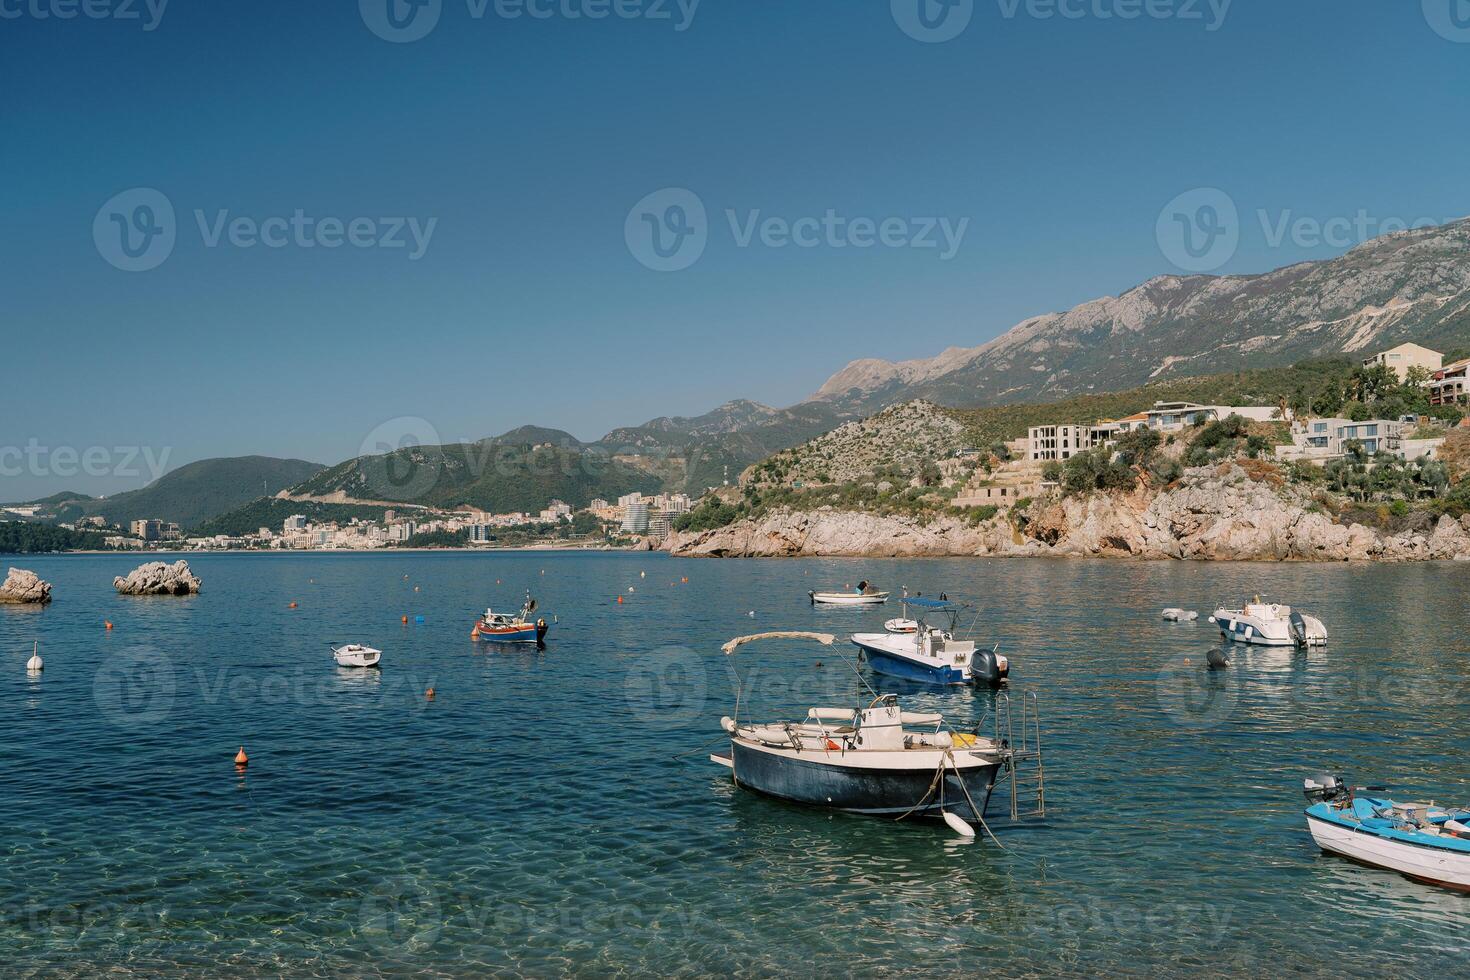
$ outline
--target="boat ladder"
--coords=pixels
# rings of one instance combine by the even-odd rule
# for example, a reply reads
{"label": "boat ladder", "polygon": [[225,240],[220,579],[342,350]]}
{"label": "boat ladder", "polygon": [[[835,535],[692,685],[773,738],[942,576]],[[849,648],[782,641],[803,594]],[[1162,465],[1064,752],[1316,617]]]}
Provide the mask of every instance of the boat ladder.
{"label": "boat ladder", "polygon": [[[1009,692],[998,693],[995,708],[995,741],[1004,747],[1005,775],[1010,781],[1011,820],[1045,817],[1045,787],[1038,700],[1035,692],[1027,691],[1020,695],[1019,711],[1013,704]],[[1022,810],[1023,799],[1030,808]]]}

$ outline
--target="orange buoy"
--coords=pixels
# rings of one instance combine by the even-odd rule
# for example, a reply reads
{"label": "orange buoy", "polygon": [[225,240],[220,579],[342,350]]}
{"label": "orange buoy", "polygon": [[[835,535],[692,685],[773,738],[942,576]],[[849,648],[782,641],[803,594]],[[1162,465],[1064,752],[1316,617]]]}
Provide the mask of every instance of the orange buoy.
{"label": "orange buoy", "polygon": [[107,630],[113,630],[113,623],[110,621],[104,621],[106,631]]}
{"label": "orange buoy", "polygon": [[435,689],[431,686],[426,690],[425,694],[426,700],[433,700],[436,694]]}
{"label": "orange buoy", "polygon": [[682,577],[681,580],[682,583],[686,583],[688,582],[688,578],[686,577]]}
{"label": "orange buoy", "polygon": [[401,618],[402,624],[406,625],[408,622],[408,618],[405,614]]}
{"label": "orange buoy", "polygon": [[618,604],[622,604],[624,601],[623,596],[619,595],[616,600]]}
{"label": "orange buoy", "polygon": [[298,604],[294,601],[289,603],[288,608],[293,609],[298,608]]}
{"label": "orange buoy", "polygon": [[248,763],[248,758],[242,744],[234,758],[235,766],[244,768]]}

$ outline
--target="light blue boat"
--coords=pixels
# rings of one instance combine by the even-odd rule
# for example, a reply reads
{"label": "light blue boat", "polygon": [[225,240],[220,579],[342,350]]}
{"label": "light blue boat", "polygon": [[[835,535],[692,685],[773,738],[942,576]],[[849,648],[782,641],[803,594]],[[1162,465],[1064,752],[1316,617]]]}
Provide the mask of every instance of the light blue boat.
{"label": "light blue boat", "polygon": [[1337,776],[1318,776],[1304,781],[1304,791],[1310,804],[1305,813],[1313,839],[1323,851],[1345,857],[1355,862],[1392,871],[1421,882],[1463,892],[1470,892],[1470,824],[1470,810],[1442,807],[1430,802],[1401,803],[1387,798],[1357,795]]}

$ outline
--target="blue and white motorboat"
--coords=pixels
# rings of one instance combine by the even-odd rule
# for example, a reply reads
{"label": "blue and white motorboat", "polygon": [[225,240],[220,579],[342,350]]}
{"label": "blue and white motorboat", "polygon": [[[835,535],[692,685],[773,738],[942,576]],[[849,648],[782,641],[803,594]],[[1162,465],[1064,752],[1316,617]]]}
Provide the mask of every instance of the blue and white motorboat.
{"label": "blue and white motorboat", "polygon": [[1227,641],[1269,646],[1291,646],[1302,647],[1326,645],[1327,632],[1321,620],[1285,605],[1264,602],[1257,596],[1241,609],[1219,609],[1208,619],[1218,627],[1223,638]]}
{"label": "blue and white motorboat", "polygon": [[[969,821],[982,821],[997,777],[1010,758],[1010,749],[995,739],[951,729],[941,714],[903,712],[895,695],[870,692],[866,705],[810,708],[802,721],[751,724],[737,717],[721,718],[721,726],[729,738],[729,751],[712,753],[710,760],[729,769],[737,786],[789,801],[855,813],[901,819],[910,815],[940,817],[961,836],[974,837]],[[736,638],[723,646],[726,654],[751,641],[779,638],[815,639],[830,646],[836,639],[829,634],[778,632]]]}
{"label": "blue and white motorboat", "polygon": [[1434,802],[1398,802],[1385,798],[1357,795],[1339,776],[1325,775],[1304,780],[1304,792],[1310,804],[1305,813],[1313,839],[1322,850],[1370,866],[1393,871],[1415,880],[1462,892],[1470,892],[1470,810],[1437,806]]}
{"label": "blue and white motorboat", "polygon": [[981,683],[997,686],[1005,681],[1009,672],[1009,661],[995,649],[978,651],[973,641],[956,639],[953,634],[956,609],[948,601],[905,596],[903,603],[927,614],[949,613],[951,621],[948,630],[929,625],[920,618],[915,618],[913,632],[856,633],[850,638],[875,673],[921,683],[948,686]]}

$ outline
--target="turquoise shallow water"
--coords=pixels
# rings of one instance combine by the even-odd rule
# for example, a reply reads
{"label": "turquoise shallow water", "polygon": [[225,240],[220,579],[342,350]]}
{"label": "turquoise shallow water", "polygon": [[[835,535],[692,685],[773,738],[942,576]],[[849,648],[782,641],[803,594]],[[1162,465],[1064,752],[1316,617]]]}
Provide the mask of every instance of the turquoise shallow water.
{"label": "turquoise shallow water", "polygon": [[[23,560],[57,587],[49,609],[0,609],[0,963],[6,974],[362,975],[961,973],[1025,974],[1323,972],[1459,973],[1470,945],[1470,899],[1320,856],[1303,827],[1300,777],[1323,767],[1404,788],[1404,795],[1470,802],[1467,565],[1309,566],[1019,561],[679,561],[653,555],[520,554],[197,556],[205,593],[188,599],[121,599],[109,586],[137,557],[67,556]],[[1000,642],[1014,662],[1013,689],[1035,689],[1043,705],[1050,819],[1044,828],[997,828],[1002,844],[958,841],[936,822],[899,825],[796,808],[736,791],[702,751],[731,707],[733,662],[717,650],[730,635],[782,627],[851,631],[878,626],[885,612],[813,610],[804,592],[861,578],[972,598],[983,638]],[[1236,650],[1228,672],[1205,673],[1210,626],[1160,622],[1164,605],[1209,610],[1257,591],[1321,615],[1333,644],[1312,654]],[[813,703],[853,704],[859,684],[829,650],[776,643],[736,657],[759,715],[794,715]],[[489,650],[468,640],[473,615],[489,601],[510,605],[529,586],[558,619],[545,652]],[[990,694],[896,689],[911,704],[978,721]],[[352,638],[384,648],[381,672],[338,670],[326,643]],[[47,668],[38,682],[23,671],[36,638]],[[243,777],[230,762],[242,742],[252,758]]]}

